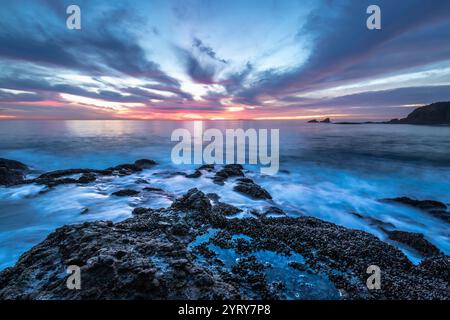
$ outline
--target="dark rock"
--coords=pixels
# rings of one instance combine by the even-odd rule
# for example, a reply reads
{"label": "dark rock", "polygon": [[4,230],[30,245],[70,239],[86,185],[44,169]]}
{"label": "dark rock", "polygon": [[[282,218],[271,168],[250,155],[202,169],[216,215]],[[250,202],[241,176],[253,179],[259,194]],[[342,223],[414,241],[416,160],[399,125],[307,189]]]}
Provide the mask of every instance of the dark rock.
{"label": "dark rock", "polygon": [[445,281],[450,285],[450,257],[442,255],[438,255],[440,256],[435,256],[426,258],[421,262],[418,268],[419,269],[433,276],[441,279]]}
{"label": "dark rock", "polygon": [[413,207],[426,212],[431,215],[446,222],[450,223],[450,213],[446,211],[447,205],[441,202],[433,200],[417,200],[406,197],[397,197],[399,198],[383,199],[380,201],[391,203],[397,203]]}
{"label": "dark rock", "polygon": [[443,203],[438,201],[430,200],[417,200],[406,197],[397,197],[399,198],[385,199],[382,201],[389,202],[394,202],[399,203],[410,206],[415,207],[419,209],[427,211],[430,210],[446,210],[447,206]]}
{"label": "dark rock", "polygon": [[407,124],[430,125],[435,125],[450,124],[450,102],[439,102],[424,106],[416,109],[412,112],[405,118],[401,119],[393,119],[387,123],[394,124]]}
{"label": "dark rock", "polygon": [[136,160],[134,164],[136,167],[137,168],[141,170],[143,169],[147,169],[152,167],[158,164],[153,160],[145,159],[138,159],[140,160]]}
{"label": "dark rock", "polygon": [[121,197],[130,196],[135,196],[139,194],[140,192],[135,190],[129,189],[125,189],[112,193],[112,195]]}
{"label": "dark rock", "polygon": [[407,245],[423,255],[427,257],[438,255],[442,254],[436,247],[424,238],[423,234],[418,233],[414,233],[402,231],[386,231],[390,239]]}
{"label": "dark rock", "polygon": [[25,172],[29,169],[26,165],[18,161],[0,158],[0,185],[9,186],[19,184],[24,182]]}
{"label": "dark rock", "polygon": [[96,181],[96,175],[92,173],[85,173],[81,175],[77,182],[83,184],[91,183],[92,182]]}
{"label": "dark rock", "polygon": [[214,193],[207,193],[206,196],[212,201],[216,203],[219,201],[220,197],[218,194]]}
{"label": "dark rock", "polygon": [[160,188],[154,187],[146,187],[142,190],[146,191],[155,192],[164,192],[164,190]]}
{"label": "dark rock", "polygon": [[227,216],[236,214],[240,212],[242,212],[242,210],[232,205],[225,203],[221,202],[217,202],[213,207],[215,211],[222,215]]}
{"label": "dark rock", "polygon": [[141,178],[139,178],[135,180],[135,183],[138,184],[149,184],[149,181],[145,179]]}
{"label": "dark rock", "polygon": [[280,208],[272,206],[265,208],[264,213],[264,215],[285,215],[285,212]]}
{"label": "dark rock", "polygon": [[215,167],[215,165],[213,164],[206,164],[201,166],[196,170],[203,170],[209,172],[210,172],[214,171]]}
{"label": "dark rock", "polygon": [[245,181],[238,181],[237,185],[232,189],[236,191],[257,200],[272,199],[271,195],[263,188],[255,183],[250,179],[240,179]]}
{"label": "dark rock", "polygon": [[244,175],[243,170],[243,166],[239,164],[229,164],[224,166],[221,170],[217,172],[213,178],[214,183],[221,185],[223,185],[224,181],[231,177],[243,177]]}
{"label": "dark rock", "polygon": [[[448,299],[450,295],[448,289],[448,281],[443,280],[440,276],[431,275],[429,271],[424,266],[415,268],[402,252],[392,246],[365,232],[347,229],[318,219],[307,217],[294,218],[283,217],[279,218],[245,219],[230,219],[224,227],[231,234],[243,234],[253,239],[256,250],[269,250],[276,251],[286,246],[305,257],[305,265],[314,273],[326,273],[347,299]],[[366,271],[369,265],[376,265],[381,268],[383,276],[383,282],[381,290],[368,290],[366,284],[367,276]],[[433,263],[436,273],[441,274],[437,263]]]}
{"label": "dark rock", "polygon": [[385,222],[381,220],[368,216],[363,215],[356,212],[351,212],[351,214],[367,222],[369,225],[377,227],[381,230],[385,231],[388,230],[393,229],[396,227],[391,223]]}
{"label": "dark rock", "polygon": [[327,118],[321,121],[319,122],[322,123],[331,123],[331,122],[330,118]]}
{"label": "dark rock", "polygon": [[198,178],[203,174],[198,170],[195,171],[195,172],[191,174],[187,174],[186,177],[189,178]]}
{"label": "dark rock", "polygon": [[319,121],[315,119],[311,120],[309,120],[308,123],[319,123]]}
{"label": "dark rock", "polygon": [[197,189],[198,188],[193,188],[188,191],[185,195],[180,198],[175,200],[172,205],[171,208],[178,210],[183,210],[187,211],[194,210],[192,211],[209,212],[212,207],[210,201],[203,192]]}
{"label": "dark rock", "polygon": [[[264,249],[286,255],[293,251],[305,257],[303,265],[289,263],[290,267],[328,277],[347,299],[409,299],[449,300],[450,296],[448,288],[449,261],[447,255],[426,259],[418,266],[414,266],[401,251],[366,232],[348,229],[310,217],[293,218],[289,217],[250,219],[225,219],[216,205],[211,207],[209,198],[197,189],[192,189],[166,209],[135,208],[132,217],[116,224],[109,221],[88,222],[81,224],[65,226],[50,234],[47,239],[21,256],[16,265],[0,272],[0,299],[221,299],[280,299],[284,287],[279,278],[269,283],[265,273],[271,266],[258,260],[253,253]],[[222,261],[204,244],[189,250],[189,246],[199,235],[203,235],[212,228],[219,228],[218,232],[210,238],[209,242],[223,249],[229,248],[245,255],[226,270]],[[73,264],[81,266],[82,290],[68,290],[65,282],[67,278],[66,267]],[[366,285],[367,275],[366,271],[369,265],[378,265],[382,271],[382,285],[380,290],[368,290]],[[209,265],[196,260],[197,253],[204,255]],[[250,237],[251,241],[245,240],[242,236]]]}

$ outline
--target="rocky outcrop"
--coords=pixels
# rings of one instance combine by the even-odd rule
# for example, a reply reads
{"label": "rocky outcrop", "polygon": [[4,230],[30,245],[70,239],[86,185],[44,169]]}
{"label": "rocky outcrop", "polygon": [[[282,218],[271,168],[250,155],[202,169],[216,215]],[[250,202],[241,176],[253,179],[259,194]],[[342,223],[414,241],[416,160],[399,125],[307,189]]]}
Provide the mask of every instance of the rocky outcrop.
{"label": "rocky outcrop", "polygon": [[140,192],[135,190],[129,189],[122,189],[124,190],[120,190],[113,193],[111,194],[114,196],[124,197],[129,196],[135,196],[139,195]]}
{"label": "rocky outcrop", "polygon": [[380,201],[391,203],[396,203],[412,207],[425,212],[431,215],[448,223],[450,223],[450,214],[447,210],[447,205],[441,202],[433,200],[418,200],[412,199],[408,197],[400,197],[396,198],[383,199]]}
{"label": "rocky outcrop", "polygon": [[25,178],[25,174],[28,169],[26,165],[18,161],[0,158],[0,185],[9,186],[18,184],[23,183]]}
{"label": "rocky outcrop", "polygon": [[243,177],[244,175],[243,170],[243,166],[239,164],[229,164],[224,166],[221,170],[217,172],[213,178],[214,183],[221,185],[223,185],[226,180],[231,177]]}
{"label": "rocky outcrop", "polygon": [[412,112],[405,118],[399,119],[393,119],[387,123],[394,124],[408,124],[431,125],[439,125],[450,124],[450,102],[439,102],[424,106],[416,109]]}
{"label": "rocky outcrop", "polygon": [[427,240],[424,238],[423,234],[400,231],[394,230],[396,231],[386,231],[390,239],[407,245],[421,254],[426,257],[434,256],[442,254],[438,248],[437,248]]}
{"label": "rocky outcrop", "polygon": [[323,120],[319,121],[315,119],[309,120],[308,123],[331,123],[331,119],[330,118],[326,118]]}
{"label": "rocky outcrop", "polygon": [[[0,272],[0,299],[243,299],[247,298],[276,299],[282,298],[286,286],[281,275],[277,281],[269,281],[266,270],[271,268],[270,264],[261,262],[256,254],[262,250],[288,256],[293,252],[303,255],[304,263],[294,262],[286,263],[286,267],[328,277],[339,291],[344,299],[449,299],[448,280],[449,266],[448,257],[442,256],[427,259],[419,266],[412,265],[403,253],[392,246],[365,232],[347,229],[318,219],[306,217],[296,218],[262,218],[226,219],[218,206],[212,206],[207,196],[199,189],[191,189],[169,208],[157,210],[138,208],[133,211],[133,217],[116,224],[104,221],[65,226],[50,234],[47,239],[23,255],[15,266]],[[380,290],[368,290],[366,284],[366,270],[369,265],[378,265],[382,271],[382,286]],[[81,269],[81,290],[69,290],[66,286],[66,270],[68,265],[78,265]],[[209,244],[244,255],[228,268]],[[189,247],[198,236],[205,234],[209,230],[218,230],[217,234],[193,248]],[[244,235],[248,238],[232,238]]]}
{"label": "rocky outcrop", "polygon": [[272,197],[267,190],[256,184],[252,179],[246,178],[241,178],[237,180],[237,184],[233,189],[233,190],[243,194],[253,199],[257,200],[261,200],[272,199]]}

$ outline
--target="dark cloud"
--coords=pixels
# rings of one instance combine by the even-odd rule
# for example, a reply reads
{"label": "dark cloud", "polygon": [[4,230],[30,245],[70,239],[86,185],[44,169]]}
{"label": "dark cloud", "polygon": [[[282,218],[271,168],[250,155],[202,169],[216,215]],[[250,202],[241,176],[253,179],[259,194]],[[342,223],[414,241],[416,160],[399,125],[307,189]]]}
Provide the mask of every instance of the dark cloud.
{"label": "dark cloud", "polygon": [[193,47],[197,48],[200,52],[205,54],[212,59],[219,62],[226,64],[228,63],[225,59],[221,59],[217,57],[216,53],[211,47],[204,44],[200,39],[196,38],[194,38],[193,43]]}
{"label": "dark cloud", "polygon": [[[315,44],[310,57],[304,65],[282,72],[278,70],[269,70],[259,75],[260,80],[247,89],[242,89],[237,95],[251,104],[258,103],[258,97],[263,94],[276,96],[286,94],[324,88],[339,84],[345,81],[364,79],[428,63],[446,60],[450,49],[450,42],[445,40],[445,36],[450,28],[450,2],[445,0],[427,1],[416,0],[396,1],[377,1],[382,11],[382,30],[367,30],[366,25],[366,17],[365,10],[372,1],[326,1],[324,6],[311,15],[307,23],[299,33],[313,35]],[[421,41],[431,43],[440,49],[421,47],[421,43],[417,42],[420,32],[427,32],[431,37],[420,37]],[[418,36],[410,36],[414,32]],[[443,35],[442,30],[448,30]]]}
{"label": "dark cloud", "polygon": [[450,85],[444,85],[440,86],[406,87],[387,90],[372,91],[342,96],[330,99],[320,99],[316,100],[310,99],[291,97],[282,98],[282,101],[293,103],[294,104],[286,109],[300,109],[306,107],[363,107],[372,108],[382,106],[386,106],[399,107],[405,105],[428,104],[439,101],[450,101]]}
{"label": "dark cloud", "polygon": [[177,82],[176,80],[161,71],[159,65],[148,59],[144,50],[139,44],[135,36],[130,32],[125,23],[132,14],[124,8],[106,8],[102,14],[90,17],[88,12],[98,12],[89,8],[93,5],[83,1],[83,16],[86,12],[86,19],[83,18],[82,30],[78,31],[65,29],[65,7],[57,1],[46,1],[47,6],[50,10],[44,11],[43,7],[32,7],[43,13],[30,18],[25,8],[12,22],[10,17],[6,17],[6,9],[0,16],[5,22],[0,24],[0,58],[18,60],[79,71],[92,75],[112,75],[119,73],[134,77],[146,78],[165,83]]}

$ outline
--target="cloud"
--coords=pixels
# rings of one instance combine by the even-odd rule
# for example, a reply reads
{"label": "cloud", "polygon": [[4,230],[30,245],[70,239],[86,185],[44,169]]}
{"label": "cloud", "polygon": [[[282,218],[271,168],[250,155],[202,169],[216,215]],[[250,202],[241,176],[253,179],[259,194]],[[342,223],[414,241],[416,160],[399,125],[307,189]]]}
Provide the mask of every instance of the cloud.
{"label": "cloud", "polygon": [[[365,10],[371,1],[349,1],[345,2],[327,1],[314,13],[310,15],[307,24],[299,31],[299,35],[310,34],[314,35],[314,43],[310,57],[303,65],[285,70],[267,70],[259,74],[259,80],[248,88],[244,88],[237,94],[246,99],[248,103],[258,103],[258,97],[262,95],[282,96],[287,94],[305,92],[338,85],[348,81],[357,81],[388,73],[397,72],[407,68],[448,59],[446,54],[450,49],[450,42],[443,40],[449,29],[450,2],[443,0],[427,2],[417,0],[399,1],[378,1],[382,11],[382,31],[376,31],[368,30],[365,26]],[[428,53],[424,54],[418,38],[410,35],[414,32],[426,32],[431,38],[420,36],[421,42],[434,40],[434,44],[439,48],[428,48]]]}

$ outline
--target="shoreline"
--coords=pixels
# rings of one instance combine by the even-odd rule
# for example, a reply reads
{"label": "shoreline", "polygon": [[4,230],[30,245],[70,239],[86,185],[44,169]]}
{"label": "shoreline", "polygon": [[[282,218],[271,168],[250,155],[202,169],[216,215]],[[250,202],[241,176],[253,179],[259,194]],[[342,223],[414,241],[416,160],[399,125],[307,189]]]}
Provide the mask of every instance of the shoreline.
{"label": "shoreline", "polygon": [[[424,258],[419,265],[413,265],[400,250],[368,233],[350,229],[312,217],[289,217],[276,203],[262,212],[254,212],[253,218],[238,218],[232,217],[242,209],[221,201],[219,194],[206,194],[193,187],[166,208],[158,209],[135,208],[132,217],[120,222],[100,221],[64,226],[51,233],[45,240],[22,255],[16,265],[0,272],[0,297],[6,299],[241,299],[296,299],[296,290],[288,286],[289,279],[277,279],[269,270],[277,270],[276,275],[288,274],[295,278],[308,279],[322,296],[301,296],[297,299],[450,299],[446,280],[450,267],[449,258],[417,234],[392,230],[390,226],[374,219],[370,222],[391,234],[391,238],[421,251]],[[98,175],[126,175],[158,165],[153,160],[141,159],[132,164],[119,165],[105,170],[74,169],[45,173],[31,182],[25,180],[21,183],[42,183],[52,188],[65,184],[93,184]],[[228,180],[236,181],[235,191],[255,199],[272,199],[267,191],[246,176],[246,172],[241,165],[214,166],[206,165],[197,169],[193,174],[179,173],[194,180],[208,172],[219,186]],[[416,201],[406,198],[395,198],[383,200],[414,206],[431,214],[440,208],[444,219],[449,216],[445,205],[437,202]],[[81,267],[85,289],[73,291],[65,288],[65,267],[74,264]],[[368,290],[365,283],[367,266],[379,265],[384,275],[382,290]],[[127,197],[135,194],[136,190],[124,190],[115,196]],[[162,189],[148,187],[148,192],[165,193]],[[68,178],[75,173],[82,175],[77,179]],[[227,259],[234,256],[235,263],[230,263]],[[281,267],[274,261],[284,261]]]}

